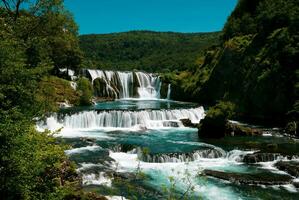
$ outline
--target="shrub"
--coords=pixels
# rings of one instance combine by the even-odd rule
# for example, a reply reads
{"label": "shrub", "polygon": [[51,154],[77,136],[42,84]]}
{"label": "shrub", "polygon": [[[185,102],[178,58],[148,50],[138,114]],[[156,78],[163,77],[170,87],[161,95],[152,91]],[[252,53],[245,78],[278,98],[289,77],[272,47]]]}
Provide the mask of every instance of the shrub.
{"label": "shrub", "polygon": [[221,101],[216,105],[210,108],[207,113],[205,118],[202,120],[199,126],[199,136],[208,137],[223,137],[225,133],[225,129],[227,121],[229,118],[233,117],[234,113],[235,106],[233,103],[229,102],[225,102]]}
{"label": "shrub", "polygon": [[90,82],[87,78],[80,78],[77,83],[78,85],[77,90],[79,94],[80,98],[80,105],[84,106],[93,104],[91,100],[93,96],[93,88]]}

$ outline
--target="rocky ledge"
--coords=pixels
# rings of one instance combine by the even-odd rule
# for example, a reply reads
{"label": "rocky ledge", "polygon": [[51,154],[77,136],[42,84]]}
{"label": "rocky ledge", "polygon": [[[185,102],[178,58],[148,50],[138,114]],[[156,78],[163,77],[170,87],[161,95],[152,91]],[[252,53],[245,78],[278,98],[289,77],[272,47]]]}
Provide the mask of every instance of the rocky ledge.
{"label": "rocky ledge", "polygon": [[198,124],[192,123],[193,122],[189,119],[187,118],[185,119],[180,119],[180,120],[185,127],[197,128]]}
{"label": "rocky ledge", "polygon": [[258,185],[256,184],[263,185],[279,185],[288,184],[292,183],[292,177],[288,175],[280,174],[276,174],[268,172],[258,173],[253,174],[243,173],[228,172],[209,170],[204,170],[203,173],[205,175],[229,181],[233,183],[240,184],[251,184]]}
{"label": "rocky ledge", "polygon": [[226,124],[225,133],[225,135],[230,136],[248,136],[261,135],[263,134],[262,130],[256,128],[246,127],[242,125],[234,123],[228,121]]}
{"label": "rocky ledge", "polygon": [[255,152],[257,153],[249,154],[245,155],[243,159],[243,162],[251,164],[253,163],[264,162],[268,162],[273,161],[279,158],[280,156],[280,154],[276,153],[267,153]]}
{"label": "rocky ledge", "polygon": [[280,170],[284,171],[293,176],[298,177],[299,177],[299,162],[297,161],[280,161],[276,163],[275,166],[276,167]]}

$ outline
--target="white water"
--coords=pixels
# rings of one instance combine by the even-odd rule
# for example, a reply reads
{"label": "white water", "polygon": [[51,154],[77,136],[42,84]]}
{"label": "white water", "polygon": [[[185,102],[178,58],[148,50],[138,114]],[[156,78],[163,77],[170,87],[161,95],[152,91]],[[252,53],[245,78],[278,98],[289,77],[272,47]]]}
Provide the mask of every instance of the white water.
{"label": "white water", "polygon": [[97,174],[83,174],[82,178],[83,180],[83,184],[86,185],[102,185],[106,186],[111,187],[112,182],[111,178],[109,178],[104,172],[100,172]]}
{"label": "white water", "polygon": [[[114,71],[92,70],[87,70],[91,77],[93,81],[98,78],[105,82],[105,87],[101,94],[102,96],[113,97],[119,99],[126,99],[136,97],[143,99],[160,99],[160,94],[161,82],[159,77],[153,74],[141,72],[128,72]],[[133,87],[137,87],[138,96],[134,96],[133,92],[135,88]],[[137,80],[134,80],[134,74],[135,76]]]}
{"label": "white water", "polygon": [[140,161],[137,154],[119,153],[110,152],[110,157],[114,159],[117,163],[119,173],[120,172],[134,172],[138,166],[141,171],[154,177],[155,180],[151,183],[158,188],[161,188],[163,184],[169,183],[168,178],[173,177],[176,183],[176,185],[182,192],[186,191],[189,183],[184,182],[186,179],[186,172],[190,175],[190,179],[191,183],[195,188],[195,194],[203,195],[206,199],[237,199],[240,197],[239,194],[232,190],[234,189],[228,185],[223,185],[223,187],[219,187],[215,185],[209,183],[199,182],[198,175],[205,169],[229,169],[233,167],[242,168],[242,165],[224,157],[220,158],[211,159],[203,158],[190,162],[155,163],[151,163]]}
{"label": "white water", "polygon": [[79,154],[83,152],[90,151],[96,151],[100,149],[101,149],[101,147],[97,145],[91,145],[93,146],[88,146],[84,147],[76,148],[68,150],[65,151],[65,153],[69,155],[72,154]]}
{"label": "white water", "polygon": [[167,98],[167,100],[170,100],[171,92],[171,84],[168,84]]}
{"label": "white water", "polygon": [[38,126],[40,130],[44,129],[55,130],[62,128],[73,129],[92,129],[113,128],[117,128],[144,129],[142,130],[151,129],[161,128],[168,127],[184,127],[180,120],[188,118],[194,123],[199,123],[200,120],[204,118],[205,115],[203,107],[196,108],[188,109],[164,110],[154,110],[132,111],[104,111],[100,112],[94,111],[86,111],[71,115],[66,115],[60,122],[55,115],[47,119],[45,123]]}

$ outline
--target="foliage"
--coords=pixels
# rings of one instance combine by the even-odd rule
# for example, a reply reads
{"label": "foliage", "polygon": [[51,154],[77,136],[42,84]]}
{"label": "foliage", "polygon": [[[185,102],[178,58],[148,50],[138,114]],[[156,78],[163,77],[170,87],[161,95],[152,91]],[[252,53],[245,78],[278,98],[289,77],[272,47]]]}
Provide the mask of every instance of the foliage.
{"label": "foliage", "polygon": [[234,114],[235,105],[233,103],[229,102],[222,102],[222,101],[217,104],[209,109],[206,114],[205,118],[200,122],[199,129],[199,135],[205,137],[220,137],[224,136],[225,132],[226,126],[228,119],[232,118]]}
{"label": "foliage", "polygon": [[90,82],[87,78],[80,78],[77,83],[77,90],[79,94],[80,98],[80,105],[91,105],[91,100],[93,96],[93,88]]}
{"label": "foliage", "polygon": [[69,81],[53,76],[47,76],[42,79],[39,83],[39,85],[37,93],[37,101],[40,102],[41,108],[44,112],[45,113],[56,111],[58,110],[58,106],[57,102],[67,102],[73,105],[75,105],[79,104],[79,95],[71,86]]}
{"label": "foliage", "polygon": [[203,62],[188,79],[184,78],[178,81],[178,76],[171,75],[174,81],[169,81],[179,88],[175,91],[180,91],[176,98],[185,97],[190,101],[197,101],[203,104],[210,105],[215,105],[219,100],[230,101],[237,105],[236,108],[240,117],[272,123],[279,123],[282,125],[288,120],[294,121],[298,113],[295,108],[298,100],[298,77],[296,73],[299,61],[299,33],[298,35],[299,10],[298,1],[294,0],[240,0],[236,8],[229,18],[222,32],[222,40],[220,45],[210,47],[204,56]]}
{"label": "foliage", "polygon": [[[60,57],[55,56],[56,52],[71,59],[75,57],[65,52],[78,49],[76,34],[76,27],[70,15],[64,11],[62,1],[58,0],[22,1],[0,1],[0,145],[0,197],[6,199],[63,199],[69,192],[78,190],[79,180],[73,164],[69,162],[64,153],[65,147],[57,144],[56,139],[47,133],[39,133],[35,131],[33,119],[43,116],[45,111],[51,110],[52,103],[45,105],[43,101],[49,94],[49,100],[56,98],[56,94],[52,94],[56,88],[49,83],[59,82],[62,88],[66,87],[65,82],[51,77],[45,78],[54,67],[62,66]],[[37,6],[33,6],[34,2],[39,2]],[[9,6],[2,3],[9,2]],[[76,67],[78,63],[72,66]],[[54,45],[59,43],[60,46]]]}
{"label": "foliage", "polygon": [[84,35],[80,36],[80,45],[85,54],[86,58],[84,62],[84,67],[89,68],[97,68],[113,70],[134,70],[132,69],[144,70],[150,72],[166,72],[176,70],[194,69],[199,64],[195,61],[199,56],[203,55],[205,49],[218,42],[219,32],[209,33],[201,33],[187,34],[167,32],[168,33],[163,33],[144,31],[131,31],[133,32],[97,35]]}

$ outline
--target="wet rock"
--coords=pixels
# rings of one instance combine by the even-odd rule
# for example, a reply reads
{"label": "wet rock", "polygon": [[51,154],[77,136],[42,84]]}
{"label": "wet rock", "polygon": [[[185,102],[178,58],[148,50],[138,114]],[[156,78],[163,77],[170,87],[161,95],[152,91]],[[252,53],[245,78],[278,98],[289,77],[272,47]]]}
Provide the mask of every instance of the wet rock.
{"label": "wet rock", "polygon": [[162,99],[166,99],[167,98],[168,86],[169,83],[163,82],[162,83],[160,91],[160,96]]}
{"label": "wet rock", "polygon": [[180,120],[183,124],[186,128],[187,127],[196,128],[197,126],[197,124],[192,123],[190,119],[180,119]]}
{"label": "wet rock", "polygon": [[132,87],[133,89],[132,93],[133,91],[133,96],[134,98],[138,98],[139,97],[138,90],[138,89],[140,86],[136,72],[135,70],[133,73],[133,83]]}
{"label": "wet rock", "polygon": [[115,99],[116,98],[108,97],[94,97],[93,102],[97,103],[98,102],[103,102],[114,101]]}
{"label": "wet rock", "polygon": [[261,130],[254,128],[242,126],[242,125],[229,122],[227,122],[226,127],[226,135],[235,136],[248,136],[261,135],[263,134],[262,130]]}
{"label": "wet rock", "polygon": [[266,162],[273,161],[277,159],[280,155],[281,154],[275,153],[265,153],[255,152],[257,153],[249,154],[245,155],[243,159],[243,162],[247,163],[251,163]]}
{"label": "wet rock", "polygon": [[299,188],[299,182],[293,182],[293,185],[297,188]]}
{"label": "wet rock", "polygon": [[114,99],[118,97],[119,93],[118,87],[114,84],[118,84],[118,82],[116,81],[111,81],[109,84],[109,88],[106,81],[104,78],[99,78],[101,77],[97,78],[93,81],[93,87],[94,93],[96,97],[101,97],[110,99]]}
{"label": "wet rock", "polygon": [[118,144],[109,148],[111,149],[111,150],[115,152],[122,152],[126,153],[132,151],[138,147],[137,145],[129,144]]}
{"label": "wet rock", "polygon": [[96,139],[95,138],[91,138],[81,137],[80,139],[81,141],[86,142],[90,144],[95,144],[96,143]]}
{"label": "wet rock", "polygon": [[238,184],[251,184],[258,185],[256,184],[265,185],[280,185],[287,184],[291,183],[292,179],[292,177],[288,175],[276,174],[268,172],[257,173],[253,174],[244,173],[226,172],[210,170],[204,170],[203,173],[205,175],[225,180]]}
{"label": "wet rock", "polygon": [[226,153],[223,150],[219,149],[200,149],[202,150],[198,150],[191,152],[185,152],[165,153],[153,154],[151,153],[145,154],[140,151],[138,151],[138,158],[143,161],[146,162],[158,163],[173,162],[189,162],[202,158],[219,158],[225,156]]}
{"label": "wet rock", "polygon": [[[130,191],[132,193],[139,199],[146,197],[148,197],[145,199],[163,199],[163,194],[149,186],[144,184],[144,179],[149,179],[149,177],[147,176],[142,176],[141,177],[139,173],[131,173],[125,172],[127,173],[121,173],[115,172],[113,175],[113,186],[115,187],[119,187],[126,191]],[[134,188],[134,190],[131,189]]]}
{"label": "wet rock", "polygon": [[280,170],[284,171],[293,176],[298,177],[299,177],[299,162],[295,161],[280,161],[276,163],[275,166],[276,167]]}
{"label": "wet rock", "polygon": [[179,127],[179,126],[178,122],[174,121],[165,121],[164,123],[163,121],[163,126],[168,127]]}

